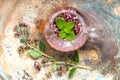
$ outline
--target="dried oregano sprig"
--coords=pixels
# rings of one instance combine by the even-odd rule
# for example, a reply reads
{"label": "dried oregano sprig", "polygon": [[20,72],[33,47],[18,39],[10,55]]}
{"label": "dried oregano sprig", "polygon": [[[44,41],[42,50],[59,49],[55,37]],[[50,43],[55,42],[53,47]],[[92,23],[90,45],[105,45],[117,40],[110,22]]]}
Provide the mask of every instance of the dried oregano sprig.
{"label": "dried oregano sprig", "polygon": [[[70,70],[70,72],[69,72],[69,78],[71,78],[73,75],[75,71],[77,68],[81,68],[82,69],[92,70],[91,68],[85,66],[82,66],[78,64],[79,61],[79,57],[77,51],[75,51],[75,53],[74,53],[74,58],[71,60],[71,62],[58,61],[54,57],[50,56],[45,53],[43,51],[41,51],[41,49],[38,49],[30,45],[30,44],[27,43],[27,45],[31,48],[31,50],[29,50],[27,55],[31,56],[32,58],[37,59],[40,58],[41,56],[44,56],[50,59],[49,60],[51,61],[47,63],[45,63],[44,65],[53,65],[54,70],[56,67],[55,67],[56,65],[65,65],[73,68]],[[42,45],[40,43],[39,46],[43,46],[43,42]],[[40,42],[41,43],[41,42]],[[45,45],[44,46],[45,46]]]}
{"label": "dried oregano sprig", "polygon": [[19,22],[19,24],[14,27],[14,35],[15,37],[20,39],[21,41],[22,42],[27,39],[29,38],[29,33],[30,27],[27,26],[29,25],[27,25],[23,22]]}
{"label": "dried oregano sprig", "polygon": [[[84,66],[82,66],[78,64],[79,60],[79,57],[77,52],[75,50],[74,57],[74,58],[69,60],[68,62],[62,61],[57,61],[54,57],[50,56],[45,53],[44,52],[45,48],[46,48],[45,44],[41,41],[37,41],[34,40],[32,41],[28,39],[29,37],[29,29],[31,29],[24,24],[25,23],[20,23],[20,24],[16,26],[14,30],[15,32],[15,38],[16,36],[19,40],[20,38],[20,42],[25,45],[21,46],[18,48],[19,52],[25,53],[26,51],[27,53],[27,55],[32,57],[34,59],[38,59],[42,57],[43,56],[49,59],[49,62],[42,64],[47,66],[52,65],[54,66],[52,66],[55,71],[58,65],[63,65],[67,67],[71,68],[71,69],[68,76],[70,78],[72,77],[76,69],[79,68],[85,69],[92,70],[91,68]],[[37,42],[37,44],[33,46],[33,43],[36,43]],[[58,74],[61,75],[60,72],[61,72],[60,70]],[[37,67],[39,66],[38,64]],[[40,71],[40,68],[39,69]]]}

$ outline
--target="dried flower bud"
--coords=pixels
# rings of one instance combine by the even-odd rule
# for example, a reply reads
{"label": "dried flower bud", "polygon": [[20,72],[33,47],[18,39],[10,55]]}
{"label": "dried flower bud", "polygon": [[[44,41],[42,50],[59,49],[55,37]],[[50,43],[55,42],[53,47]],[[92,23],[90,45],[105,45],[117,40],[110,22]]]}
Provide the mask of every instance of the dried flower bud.
{"label": "dried flower bud", "polygon": [[34,62],[34,67],[36,71],[40,71],[41,70],[41,66],[40,66],[39,62]]}
{"label": "dried flower bud", "polygon": [[45,63],[49,61],[48,60],[46,57],[42,57],[41,63]]}

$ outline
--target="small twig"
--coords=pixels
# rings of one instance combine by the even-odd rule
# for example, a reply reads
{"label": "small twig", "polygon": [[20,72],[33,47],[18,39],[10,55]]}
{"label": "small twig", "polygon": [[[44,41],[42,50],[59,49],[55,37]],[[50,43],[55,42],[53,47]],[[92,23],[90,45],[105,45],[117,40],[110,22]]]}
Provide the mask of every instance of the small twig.
{"label": "small twig", "polygon": [[90,70],[93,70],[91,68],[84,66],[82,66],[78,64],[76,65],[71,63],[67,63],[63,61],[55,61],[57,62],[53,62],[45,63],[45,65],[50,65],[54,63],[55,64],[62,65],[66,65],[79,68]]}

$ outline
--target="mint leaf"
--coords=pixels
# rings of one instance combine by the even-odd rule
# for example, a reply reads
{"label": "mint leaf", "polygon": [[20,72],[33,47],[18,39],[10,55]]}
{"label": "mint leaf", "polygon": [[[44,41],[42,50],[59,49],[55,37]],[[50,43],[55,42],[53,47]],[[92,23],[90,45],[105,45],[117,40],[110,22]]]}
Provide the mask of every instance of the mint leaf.
{"label": "mint leaf", "polygon": [[25,39],[20,39],[20,43],[25,43]]}
{"label": "mint leaf", "polygon": [[56,72],[57,68],[57,64],[56,66],[55,62],[52,66],[53,70],[55,70]]}
{"label": "mint leaf", "polygon": [[27,52],[29,53],[27,55],[31,56],[32,58],[37,59],[41,57],[41,55],[39,51],[35,50],[31,50]]}
{"label": "mint leaf", "polygon": [[65,38],[67,40],[72,40],[75,36],[74,32],[72,31],[70,31]]}
{"label": "mint leaf", "polygon": [[78,63],[79,61],[79,56],[76,50],[74,53],[73,62]]}
{"label": "mint leaf", "polygon": [[65,39],[69,41],[72,40],[72,37],[68,35],[68,37],[67,35]]}
{"label": "mint leaf", "polygon": [[72,21],[69,22],[68,21],[66,25],[65,25],[67,29],[71,30],[74,26],[74,22]]}
{"label": "mint leaf", "polygon": [[70,70],[69,74],[69,78],[71,78],[72,77],[74,73],[77,68],[75,67],[74,67]]}
{"label": "mint leaf", "polygon": [[44,43],[41,41],[39,43],[39,49],[42,51],[44,51],[46,47]]}
{"label": "mint leaf", "polygon": [[59,37],[63,39],[64,38],[66,37],[66,34],[63,30],[59,33]]}
{"label": "mint leaf", "polygon": [[66,21],[63,19],[58,17],[57,19],[56,17],[56,24],[59,29],[63,29],[65,24],[66,24]]}

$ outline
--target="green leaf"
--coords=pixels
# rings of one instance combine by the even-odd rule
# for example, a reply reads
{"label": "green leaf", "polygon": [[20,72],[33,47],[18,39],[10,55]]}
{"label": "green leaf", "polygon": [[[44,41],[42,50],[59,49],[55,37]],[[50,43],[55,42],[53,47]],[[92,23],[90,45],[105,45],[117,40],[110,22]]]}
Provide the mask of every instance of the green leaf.
{"label": "green leaf", "polygon": [[69,41],[73,39],[75,36],[74,32],[73,31],[69,31],[69,32],[65,38],[65,39]]}
{"label": "green leaf", "polygon": [[65,26],[67,29],[71,30],[74,26],[74,22],[72,21],[68,22],[67,23]]}
{"label": "green leaf", "polygon": [[76,50],[74,53],[73,61],[77,63],[79,62],[79,56]]}
{"label": "green leaf", "polygon": [[69,78],[71,78],[76,70],[78,68],[73,67],[70,71],[69,74]]}
{"label": "green leaf", "polygon": [[53,70],[57,71],[55,70],[57,70],[57,65],[55,64],[52,65]]}
{"label": "green leaf", "polygon": [[46,47],[44,43],[41,41],[39,43],[39,49],[42,51],[44,51]]}
{"label": "green leaf", "polygon": [[59,33],[59,37],[63,39],[64,38],[66,37],[66,34],[63,30]]}
{"label": "green leaf", "polygon": [[56,17],[56,24],[59,29],[63,29],[65,24],[66,24],[66,21],[63,19],[58,17],[57,19]]}
{"label": "green leaf", "polygon": [[32,58],[37,59],[41,57],[41,53],[39,51],[35,50],[31,50],[27,52],[29,53],[27,55],[31,56]]}
{"label": "green leaf", "polygon": [[25,39],[20,39],[20,43],[25,43]]}
{"label": "green leaf", "polygon": [[52,57],[49,59],[53,62],[57,60],[53,57]]}

